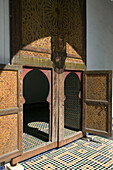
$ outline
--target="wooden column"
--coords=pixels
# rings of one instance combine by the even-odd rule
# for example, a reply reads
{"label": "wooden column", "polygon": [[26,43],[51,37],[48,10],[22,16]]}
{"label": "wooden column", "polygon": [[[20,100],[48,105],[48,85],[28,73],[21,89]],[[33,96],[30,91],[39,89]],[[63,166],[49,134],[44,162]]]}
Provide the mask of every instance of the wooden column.
{"label": "wooden column", "polygon": [[58,103],[58,114],[59,112],[58,119],[58,140],[59,142],[63,140],[64,138],[64,71],[63,73],[59,73],[58,76],[58,87],[59,85],[58,98],[59,102]]}
{"label": "wooden column", "polygon": [[60,70],[55,71],[54,69],[53,74],[53,98],[52,111],[53,109],[52,116],[52,142],[53,142],[57,141],[58,143],[64,139],[64,72],[60,72]]}
{"label": "wooden column", "polygon": [[52,142],[53,142],[57,141],[58,127],[58,87],[59,89],[58,84],[58,73],[54,71],[54,70],[53,68],[52,77],[53,86],[52,91],[53,99],[52,103],[53,101],[52,106]]}

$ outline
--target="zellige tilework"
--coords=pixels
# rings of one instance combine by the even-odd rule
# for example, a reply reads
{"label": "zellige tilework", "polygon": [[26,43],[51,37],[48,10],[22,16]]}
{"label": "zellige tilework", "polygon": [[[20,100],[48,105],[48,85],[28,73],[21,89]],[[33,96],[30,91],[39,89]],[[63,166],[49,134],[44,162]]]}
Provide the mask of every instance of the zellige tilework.
{"label": "zellige tilework", "polygon": [[87,142],[87,141],[80,139],[68,144],[58,149],[54,149],[47,152],[41,154],[29,159],[22,162],[20,163],[24,166],[25,170],[44,170],[48,169],[53,170],[97,170],[112,170],[113,168],[113,140],[108,139],[97,136],[93,136],[94,140],[94,141]]}

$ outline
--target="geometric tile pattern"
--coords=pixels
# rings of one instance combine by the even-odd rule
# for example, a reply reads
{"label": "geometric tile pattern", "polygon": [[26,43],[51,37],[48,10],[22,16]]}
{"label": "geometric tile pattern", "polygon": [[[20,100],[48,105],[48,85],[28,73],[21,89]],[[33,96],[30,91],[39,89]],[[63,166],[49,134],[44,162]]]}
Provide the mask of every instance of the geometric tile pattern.
{"label": "geometric tile pattern", "polygon": [[98,136],[93,136],[94,141],[90,141],[88,142],[84,140],[80,139],[79,139],[60,148],[51,150],[47,152],[40,154],[34,157],[29,159],[22,162],[20,163],[24,166],[25,170],[37,170],[35,169],[44,170],[48,169],[55,170],[83,170],[87,169],[92,170],[113,170],[113,140],[108,139]]}
{"label": "geometric tile pattern", "polygon": [[107,168],[111,166],[109,165],[113,165],[113,161],[112,157],[107,156],[98,152],[92,156],[91,155],[88,159],[98,164],[102,165],[102,166]]}
{"label": "geometric tile pattern", "polygon": [[[32,128],[36,128],[41,131],[46,133],[49,134],[49,123],[46,122],[42,122],[38,121],[36,122],[32,122],[28,123],[28,125],[27,126]],[[64,129],[64,137],[65,137],[72,134],[76,132],[76,131],[65,128]]]}
{"label": "geometric tile pattern", "polygon": [[70,129],[64,128],[64,137],[71,135],[76,133],[76,131]]}
{"label": "geometric tile pattern", "polygon": [[24,151],[29,150],[37,146],[42,144],[43,142],[44,144],[44,141],[38,138],[28,134],[27,133],[23,133],[23,149]]}
{"label": "geometric tile pattern", "polygon": [[75,163],[81,160],[83,158],[80,158],[80,157],[68,152],[64,153],[63,153],[55,157],[54,159],[66,165],[67,166],[73,165]]}
{"label": "geometric tile pattern", "polygon": [[91,142],[90,143],[88,142],[83,145],[86,146],[90,148],[93,148],[94,150],[98,150],[97,151],[106,146],[105,144],[101,144],[101,146],[98,142],[96,146],[95,143]]}
{"label": "geometric tile pattern", "polygon": [[32,128],[37,128],[37,129],[46,133],[49,133],[49,123],[44,122],[40,122],[39,121],[35,122],[32,122],[28,123],[28,126]]}
{"label": "geometric tile pattern", "polygon": [[[23,133],[23,150],[26,151],[38,146],[44,143],[46,142],[42,140],[37,137],[35,137],[29,134],[25,133]],[[70,135],[74,133],[76,133],[76,132],[69,129],[66,129],[65,127],[64,132],[64,137]],[[40,131],[44,132],[48,134],[50,133],[48,133],[49,129],[44,128],[44,126],[42,127],[37,128],[41,130]],[[32,132],[32,129],[31,130]]]}
{"label": "geometric tile pattern", "polygon": [[[23,133],[23,149],[24,151],[29,150],[35,147],[44,143],[46,142],[42,140],[37,137],[35,137],[27,133]],[[33,128],[38,129],[38,130],[43,132],[47,134],[49,134],[49,123],[44,122],[40,122],[38,121],[36,122],[32,122],[28,123],[28,124],[27,126],[32,129],[27,130],[29,131],[27,132],[32,132],[33,130]],[[66,128],[64,128],[64,137],[71,135],[76,133],[77,132]]]}

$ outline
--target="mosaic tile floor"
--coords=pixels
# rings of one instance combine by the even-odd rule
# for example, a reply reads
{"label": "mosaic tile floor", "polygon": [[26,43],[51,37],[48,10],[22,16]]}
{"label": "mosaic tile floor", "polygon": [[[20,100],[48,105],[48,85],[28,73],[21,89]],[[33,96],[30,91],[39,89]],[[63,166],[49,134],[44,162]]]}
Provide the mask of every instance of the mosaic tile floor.
{"label": "mosaic tile floor", "polygon": [[23,133],[23,148],[24,152],[31,149],[36,147],[37,146],[42,144],[45,143],[44,141],[38,138],[28,134],[27,133]]}
{"label": "mosaic tile floor", "polygon": [[[44,143],[45,143],[45,141],[36,137],[35,138],[32,134],[31,136],[32,130],[33,132],[34,133],[33,129],[34,130],[36,130],[36,129],[47,134],[49,134],[49,124],[45,122],[32,122],[28,123],[28,128],[29,126],[28,132],[31,132],[29,133],[23,133],[23,147],[24,151],[30,150],[31,149],[35,147]],[[71,135],[76,133],[77,132],[66,128],[64,130],[64,137]],[[36,131],[35,131],[36,134],[38,132]]]}
{"label": "mosaic tile floor", "polygon": [[113,140],[108,139],[97,136],[93,136],[94,140],[95,141],[88,142],[84,140],[80,139],[73,142],[58,149],[54,149],[50,151],[38,155],[32,158],[20,163],[24,166],[25,170],[71,170],[96,170],[113,170]]}
{"label": "mosaic tile floor", "polygon": [[[49,123],[45,122],[32,122],[28,123],[28,126],[32,128],[36,128],[41,131],[46,133],[49,134]],[[64,137],[65,137],[74,133],[76,132],[73,130],[72,130],[65,128],[64,131]]]}
{"label": "mosaic tile floor", "polygon": [[39,130],[48,134],[49,134],[49,123],[45,122],[42,122],[38,121],[36,122],[32,122],[28,123],[28,126],[32,128],[35,128]]}

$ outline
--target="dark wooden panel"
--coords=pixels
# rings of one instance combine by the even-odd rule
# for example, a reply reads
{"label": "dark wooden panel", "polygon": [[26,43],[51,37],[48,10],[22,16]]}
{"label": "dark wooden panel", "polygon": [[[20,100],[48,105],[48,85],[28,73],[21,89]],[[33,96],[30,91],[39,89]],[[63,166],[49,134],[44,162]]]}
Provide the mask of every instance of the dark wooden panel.
{"label": "dark wooden panel", "polygon": [[[11,30],[11,56],[14,57],[15,55],[20,56],[21,56],[20,51],[21,50],[28,52],[28,56],[30,51],[32,51],[36,53],[50,53],[48,54],[60,52],[61,53],[65,51],[66,56],[67,58],[67,55],[70,60],[74,59],[75,63],[85,63],[85,27],[85,17],[86,1],[84,0],[72,0],[68,1],[66,0],[61,1],[57,0],[51,1],[53,0],[47,0],[49,1],[44,0],[40,1],[41,0],[34,1],[36,0],[29,0],[23,1],[25,0],[11,0],[10,2]],[[50,58],[52,59],[53,54]]]}
{"label": "dark wooden panel", "polygon": [[22,22],[21,15],[21,11],[22,13],[21,6],[21,1],[19,0],[11,0],[9,1],[10,3],[10,36],[11,34],[10,38],[11,52],[11,58],[12,60],[13,56],[18,54],[20,49],[22,48],[22,31],[21,20]]}

